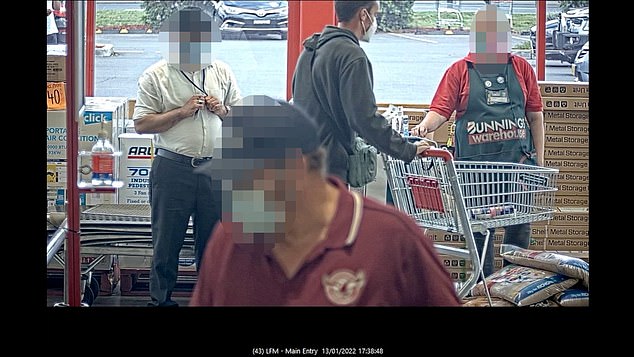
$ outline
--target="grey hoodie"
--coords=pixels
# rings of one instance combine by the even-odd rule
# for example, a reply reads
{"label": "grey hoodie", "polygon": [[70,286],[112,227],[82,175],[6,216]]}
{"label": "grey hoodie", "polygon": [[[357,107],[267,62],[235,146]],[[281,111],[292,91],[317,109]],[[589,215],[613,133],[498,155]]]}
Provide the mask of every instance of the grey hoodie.
{"label": "grey hoodie", "polygon": [[[322,32],[313,35],[304,41],[304,49],[299,57],[293,77],[292,84],[293,103],[301,107],[317,120],[320,141],[326,148],[328,155],[328,173],[335,175],[346,181],[348,166],[348,154],[352,145],[355,132],[380,151],[409,163],[415,156],[417,147],[393,130],[383,116],[377,113],[377,107],[373,91],[373,79],[372,66],[354,34],[346,29],[328,25]],[[315,82],[314,87],[311,78],[310,63],[314,50],[317,49],[312,70]],[[345,143],[340,143],[341,136],[350,139]],[[332,118],[336,121],[337,128],[333,128]],[[339,130],[341,134],[335,134],[334,130]]]}

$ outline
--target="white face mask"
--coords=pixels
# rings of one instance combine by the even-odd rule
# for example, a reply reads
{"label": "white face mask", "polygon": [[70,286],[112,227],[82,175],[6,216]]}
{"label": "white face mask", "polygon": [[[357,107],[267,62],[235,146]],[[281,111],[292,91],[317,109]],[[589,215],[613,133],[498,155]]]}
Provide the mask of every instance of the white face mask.
{"label": "white face mask", "polygon": [[361,21],[363,29],[364,29],[364,34],[360,41],[369,42],[370,42],[371,37],[373,36],[376,31],[378,27],[378,24],[376,18],[372,17],[366,9],[366,11],[371,19],[372,18],[373,18],[373,22],[368,30],[365,30],[365,25],[363,21]]}
{"label": "white face mask", "polygon": [[235,190],[231,192],[232,199],[231,200],[232,221],[242,223],[243,233],[280,233],[283,229],[286,218],[284,211],[278,211],[274,209],[275,203],[266,201],[264,197],[264,190]]}

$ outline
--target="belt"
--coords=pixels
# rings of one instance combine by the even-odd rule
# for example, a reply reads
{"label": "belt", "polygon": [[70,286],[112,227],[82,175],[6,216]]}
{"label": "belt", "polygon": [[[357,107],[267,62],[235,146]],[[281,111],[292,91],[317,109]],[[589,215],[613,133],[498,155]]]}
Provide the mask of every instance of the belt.
{"label": "belt", "polygon": [[190,165],[193,167],[198,167],[199,165],[212,159],[212,157],[204,157],[198,158],[176,153],[163,149],[158,148],[156,155],[171,160]]}

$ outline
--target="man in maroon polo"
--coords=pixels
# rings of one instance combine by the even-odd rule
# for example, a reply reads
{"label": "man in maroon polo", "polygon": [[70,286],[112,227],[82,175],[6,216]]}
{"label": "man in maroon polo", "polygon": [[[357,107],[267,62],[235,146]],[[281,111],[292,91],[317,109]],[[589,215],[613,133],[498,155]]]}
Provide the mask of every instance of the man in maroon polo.
{"label": "man in maroon polo", "polygon": [[393,208],[349,191],[344,183],[335,177],[325,177],[325,150],[319,146],[315,121],[295,106],[263,96],[244,98],[242,105],[233,106],[231,114],[224,120],[221,148],[204,170],[213,168],[214,178],[222,189],[223,219],[215,228],[205,252],[190,306],[459,306],[460,302],[447,272],[440,261],[431,242],[411,218]]}

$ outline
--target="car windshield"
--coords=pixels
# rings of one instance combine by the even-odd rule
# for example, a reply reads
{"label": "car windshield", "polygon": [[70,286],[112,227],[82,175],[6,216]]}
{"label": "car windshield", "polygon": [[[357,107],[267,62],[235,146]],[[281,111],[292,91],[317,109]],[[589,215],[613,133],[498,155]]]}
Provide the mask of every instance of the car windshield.
{"label": "car windshield", "polygon": [[267,9],[283,7],[287,6],[286,1],[224,1],[224,4],[228,6],[235,7],[250,9]]}

